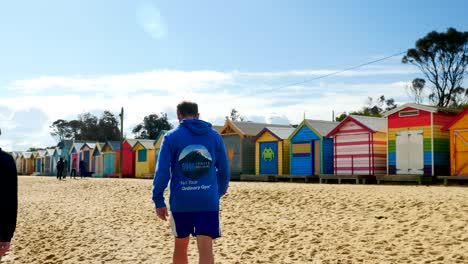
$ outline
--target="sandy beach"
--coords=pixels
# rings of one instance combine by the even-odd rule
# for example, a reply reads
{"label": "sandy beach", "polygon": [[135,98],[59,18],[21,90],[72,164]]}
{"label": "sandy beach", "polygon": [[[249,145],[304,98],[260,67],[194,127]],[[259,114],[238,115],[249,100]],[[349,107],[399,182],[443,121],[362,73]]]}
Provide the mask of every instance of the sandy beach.
{"label": "sandy beach", "polygon": [[[249,183],[231,182],[229,193],[222,200],[221,222],[223,237],[215,242],[216,263],[468,263],[468,187],[371,185],[276,183]],[[151,180],[125,179],[83,179],[59,181],[52,177],[21,176],[19,180],[19,208],[18,223],[11,251],[2,259],[3,263],[170,263],[173,240],[168,223],[156,220],[151,199]],[[189,254],[189,263],[197,263],[196,246],[192,238]]]}

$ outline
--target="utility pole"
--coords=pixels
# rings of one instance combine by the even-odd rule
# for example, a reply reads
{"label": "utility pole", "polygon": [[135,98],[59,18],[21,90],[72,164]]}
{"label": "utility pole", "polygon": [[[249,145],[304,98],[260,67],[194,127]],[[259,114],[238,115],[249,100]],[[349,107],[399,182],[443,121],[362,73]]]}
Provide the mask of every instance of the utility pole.
{"label": "utility pole", "polygon": [[122,178],[123,174],[123,170],[122,172],[123,166],[123,124],[124,110],[122,106],[121,111],[120,115],[119,113],[120,119],[120,125],[121,123],[120,132],[120,160],[119,164],[120,168],[119,178]]}

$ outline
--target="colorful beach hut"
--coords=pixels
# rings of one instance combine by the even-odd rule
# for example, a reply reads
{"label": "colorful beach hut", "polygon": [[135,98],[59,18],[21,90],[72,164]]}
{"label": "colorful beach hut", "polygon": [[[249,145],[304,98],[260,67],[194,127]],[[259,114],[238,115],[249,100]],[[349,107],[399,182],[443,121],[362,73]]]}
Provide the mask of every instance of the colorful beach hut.
{"label": "colorful beach hut", "polygon": [[323,174],[333,174],[333,139],[324,137],[340,123],[337,122],[305,119],[294,131],[289,138],[291,146],[290,169],[291,176],[309,176]]}
{"label": "colorful beach hut", "polygon": [[120,141],[107,141],[102,148],[102,153],[104,161],[104,170],[103,172],[104,176],[109,177],[118,177],[120,173]]}
{"label": "colorful beach hut", "polygon": [[135,151],[135,177],[140,178],[151,178],[154,176],[155,166],[155,155],[154,140],[147,140],[139,139],[133,147],[133,151]]}
{"label": "colorful beach hut", "polygon": [[334,157],[334,175],[382,175],[386,174],[387,158],[387,121],[385,118],[351,115],[347,117],[325,137],[333,137]]}
{"label": "colorful beach hut", "polygon": [[288,125],[283,125],[260,123],[225,120],[227,121],[220,131],[227,153],[230,164],[231,175],[231,179],[239,180],[241,174],[254,175],[255,173],[255,138],[260,131],[266,127],[292,127]]}
{"label": "colorful beach hut", "polygon": [[46,175],[50,176],[54,175],[54,168],[53,157],[55,149],[54,148],[50,148],[45,150],[45,159],[44,157],[45,162],[44,171],[43,173]]}
{"label": "colorful beach hut", "polygon": [[388,121],[388,136],[387,140],[388,144],[388,174],[393,175],[401,174],[406,176],[410,174],[431,176],[438,175],[448,175],[450,162],[449,161],[449,133],[441,131],[441,128],[451,122],[454,117],[461,110],[443,108],[432,106],[409,103],[398,107],[385,113]]}
{"label": "colorful beach hut", "polygon": [[21,174],[24,175],[31,175],[34,171],[34,153],[30,152],[23,152],[21,158]]}
{"label": "colorful beach hut", "polygon": [[276,175],[289,174],[290,156],[290,146],[288,138],[296,130],[292,127],[266,127],[259,132],[255,138],[255,175]]}
{"label": "colorful beach hut", "polygon": [[68,154],[70,159],[69,166],[70,166],[70,170],[69,171],[75,170],[77,175],[79,174],[79,168],[80,152],[79,152],[84,143],[78,142],[74,142],[71,146]]}
{"label": "colorful beach hut", "polygon": [[134,150],[133,152],[133,146],[137,143],[138,139],[126,139],[123,143],[122,147],[123,149],[123,156],[122,173],[123,177],[131,178],[135,177],[135,159],[136,155]]}
{"label": "colorful beach hut", "polygon": [[92,163],[91,161],[92,167],[92,171],[94,172],[92,176],[97,177],[103,177],[104,173],[104,157],[102,154],[102,147],[106,144],[104,143],[98,143],[100,142],[96,143],[94,148],[91,151]]}
{"label": "colorful beach hut", "polygon": [[[52,174],[55,175],[57,174],[57,171],[56,166],[61,157],[63,158],[61,154],[62,154],[62,149],[61,149],[58,147],[56,147],[53,152],[52,157]],[[67,167],[66,169],[68,169]],[[65,172],[64,173],[65,175]]]}
{"label": "colorful beach hut", "polygon": [[93,162],[93,158],[91,153],[95,146],[96,146],[96,142],[85,142],[80,149],[80,160],[84,161],[85,170],[91,172],[93,172],[93,166],[92,168]]}
{"label": "colorful beach hut", "polygon": [[444,126],[441,130],[443,132],[449,131],[450,165],[450,176],[468,176],[468,108],[465,108],[462,112],[457,115],[453,120]]}
{"label": "colorful beach hut", "polygon": [[43,174],[45,170],[45,157],[46,151],[44,150],[37,150],[39,151],[35,152],[35,173],[38,174]]}

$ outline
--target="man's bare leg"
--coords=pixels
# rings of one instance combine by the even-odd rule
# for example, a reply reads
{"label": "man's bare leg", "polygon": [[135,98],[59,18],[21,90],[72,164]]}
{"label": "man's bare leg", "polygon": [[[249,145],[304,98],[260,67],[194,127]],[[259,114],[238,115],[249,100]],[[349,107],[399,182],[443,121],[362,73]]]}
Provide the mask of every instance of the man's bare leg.
{"label": "man's bare leg", "polygon": [[210,236],[198,235],[197,236],[197,243],[199,254],[199,263],[202,264],[214,264],[214,259],[212,242],[213,240]]}
{"label": "man's bare leg", "polygon": [[175,238],[174,252],[173,257],[173,263],[176,264],[187,264],[188,262],[188,258],[187,251],[189,243],[189,235],[188,237],[182,238]]}

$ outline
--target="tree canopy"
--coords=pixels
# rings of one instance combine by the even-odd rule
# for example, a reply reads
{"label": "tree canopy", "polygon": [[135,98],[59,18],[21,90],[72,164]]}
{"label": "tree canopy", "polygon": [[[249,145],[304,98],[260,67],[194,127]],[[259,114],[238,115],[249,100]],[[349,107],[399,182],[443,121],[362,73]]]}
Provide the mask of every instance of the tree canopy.
{"label": "tree canopy", "polygon": [[[366,104],[361,110],[357,111],[353,111],[348,114],[350,115],[359,115],[363,116],[382,117],[383,113],[386,111],[396,108],[397,106],[392,98],[388,99],[386,99],[384,95],[379,96],[375,101],[372,97],[368,97],[368,100]],[[349,115],[345,113],[342,113],[342,114],[335,118],[335,121],[341,122],[342,121]]]}
{"label": "tree canopy", "polygon": [[239,114],[239,113],[234,107],[233,110],[232,108],[229,116],[226,116],[226,120],[237,121],[245,121],[245,118]]}
{"label": "tree canopy", "polygon": [[[417,66],[432,85],[430,88],[429,100],[439,107],[458,106],[466,101],[466,97],[468,93],[467,89],[462,87],[468,63],[468,32],[460,32],[453,28],[448,28],[446,32],[441,33],[434,31],[430,32],[424,37],[417,40],[414,48],[408,49],[401,63],[410,64]],[[422,92],[424,86],[420,89],[413,90],[415,93]]]}
{"label": "tree canopy", "polygon": [[137,125],[132,131],[136,136],[134,138],[141,139],[156,139],[159,134],[162,130],[169,130],[173,128],[172,124],[169,123],[166,113],[161,113],[160,115],[154,114],[149,115],[144,117],[143,122]]}
{"label": "tree canopy", "polygon": [[97,117],[90,113],[84,113],[79,115],[77,119],[71,120],[69,121],[61,119],[54,121],[50,127],[51,129],[50,134],[58,140],[59,142],[65,139],[84,140],[97,141],[104,142],[108,140],[119,140],[120,136],[119,121],[113,113],[107,110],[105,110],[100,118]]}

